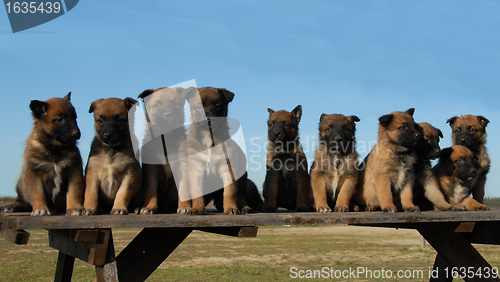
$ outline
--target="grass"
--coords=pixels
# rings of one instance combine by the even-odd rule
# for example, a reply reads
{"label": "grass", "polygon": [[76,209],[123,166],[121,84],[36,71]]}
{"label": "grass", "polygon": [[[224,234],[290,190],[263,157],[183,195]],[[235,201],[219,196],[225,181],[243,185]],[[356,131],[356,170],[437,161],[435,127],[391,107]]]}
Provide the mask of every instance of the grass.
{"label": "grass", "polygon": [[[394,271],[401,270],[421,270],[425,277],[411,281],[428,281],[428,270],[432,267],[436,253],[429,245],[424,249],[420,249],[420,236],[415,230],[404,230],[336,225],[335,226],[273,227],[260,227],[257,238],[236,238],[194,231],[146,281],[292,281],[290,268],[295,266],[297,270],[320,270],[324,267],[340,270],[361,267],[373,270],[389,269]],[[31,236],[29,244],[24,246],[14,245],[0,238],[0,281],[53,281],[58,252],[48,247],[48,236],[46,230],[30,230]],[[76,260],[73,281],[91,281],[95,276],[95,269],[89,264]],[[113,233],[117,254],[140,230],[138,229],[115,229]],[[500,267],[500,247],[476,245],[479,251],[493,266]],[[342,281],[404,281],[396,279],[365,279],[362,275],[360,280],[352,279],[345,279]]]}

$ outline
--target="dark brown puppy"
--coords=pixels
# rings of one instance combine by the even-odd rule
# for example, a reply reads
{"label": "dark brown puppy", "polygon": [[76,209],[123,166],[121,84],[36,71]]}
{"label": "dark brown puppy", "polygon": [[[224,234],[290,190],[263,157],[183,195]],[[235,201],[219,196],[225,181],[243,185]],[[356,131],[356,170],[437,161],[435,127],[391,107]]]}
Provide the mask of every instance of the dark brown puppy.
{"label": "dark brown puppy", "polygon": [[[174,172],[177,177],[182,177],[179,181],[182,190],[189,190],[189,185],[187,175],[187,163],[183,161],[185,158],[185,144],[187,137],[184,125],[184,110],[185,96],[188,90],[181,88],[161,88],[154,90],[150,89],[142,92],[138,97],[143,99],[145,105],[147,122],[146,133],[149,137],[151,133],[155,138],[143,141],[148,142],[143,145],[141,152],[143,162],[142,165],[142,174],[144,193],[144,207],[141,209],[140,214],[153,214],[159,212],[170,212],[187,213],[191,207],[191,202],[178,203],[178,188],[174,179]],[[173,169],[167,154],[173,159],[176,160]]]}
{"label": "dark brown puppy", "polygon": [[141,186],[141,170],[140,165],[135,156],[132,144],[129,128],[129,110],[138,102],[131,98],[120,99],[116,98],[94,100],[90,107],[89,113],[94,113],[96,135],[91,146],[91,150],[85,171],[86,187],[84,205],[84,215],[91,215],[103,211],[113,214],[127,214],[131,201],[139,194]]}
{"label": "dark brown puppy", "polygon": [[437,179],[440,187],[442,191],[451,204],[460,207],[465,206],[467,210],[471,211],[484,210],[489,210],[489,207],[469,197],[472,192],[471,188],[475,177],[477,176],[477,170],[475,167],[473,152],[464,146],[458,145],[452,145],[454,146],[442,150],[438,164],[432,169]]}
{"label": "dark brown puppy", "polygon": [[290,210],[305,211],[311,211],[308,205],[310,193],[310,182],[307,170],[307,160],[299,140],[298,125],[301,119],[302,109],[299,104],[295,109],[290,112],[284,110],[276,111],[268,109],[270,115],[268,121],[268,136],[269,144],[267,150],[267,162],[266,160],[267,171],[263,189],[265,204],[265,210],[269,212],[274,212],[279,206]]}
{"label": "dark brown puppy", "polygon": [[[231,139],[227,122],[228,104],[234,99],[234,93],[222,88],[203,87],[198,90],[199,95],[190,94],[186,97],[190,106],[192,123],[189,129],[189,134],[187,142],[187,148],[189,171],[189,182],[192,199],[192,209],[187,213],[192,214],[203,214],[207,204],[213,200],[218,210],[223,210],[224,214],[234,214],[252,212],[251,208],[247,205],[245,197],[247,181],[246,158],[243,152],[236,142]],[[213,187],[224,187],[213,192]]]}
{"label": "dark brown puppy", "polygon": [[319,130],[319,143],[316,150],[314,162],[311,169],[311,184],[316,210],[318,212],[331,212],[333,208],[337,212],[345,212],[349,211],[350,202],[355,190],[358,179],[358,155],[355,146],[355,123],[361,120],[356,116],[346,116],[339,114],[335,114],[329,115],[323,114],[320,119]]}
{"label": "dark brown puppy", "polygon": [[65,212],[70,215],[80,215],[83,209],[82,202],[84,188],[82,162],[80,153],[75,143],[80,137],[80,132],[76,120],[76,112],[70,102],[71,92],[63,98],[53,98],[46,101],[31,100],[30,106],[34,119],[34,127],[26,143],[26,147],[23,155],[24,159],[21,175],[16,187],[17,195],[15,203],[5,208],[5,212],[32,211],[31,215],[35,216],[44,215],[49,215],[53,212]]}
{"label": "dark brown puppy", "polygon": [[401,207],[405,211],[419,211],[418,207],[413,204],[413,189],[415,178],[413,168],[417,160],[416,146],[420,136],[413,118],[414,109],[412,108],[404,112],[394,112],[379,118],[380,125],[379,128],[378,141],[364,161],[360,166],[363,170],[360,171],[360,175],[355,196],[357,202],[365,207],[365,210],[370,211],[374,210],[380,207],[384,212],[397,212],[397,207]]}
{"label": "dark brown puppy", "polygon": [[441,150],[439,144],[440,138],[444,138],[442,132],[428,123],[418,123],[420,133],[422,137],[419,141],[417,147],[417,162],[415,166],[415,173],[416,177],[414,190],[415,196],[415,202],[417,202],[421,210],[427,210],[434,209],[447,211],[454,210],[462,210],[460,207],[451,205],[446,201],[445,197],[439,188],[437,181],[432,172],[431,160],[438,158]]}
{"label": "dark brown puppy", "polygon": [[485,144],[487,135],[485,129],[489,122],[489,120],[482,116],[466,115],[459,117],[455,116],[447,120],[452,129],[452,141],[454,145],[461,145],[465,146],[473,152],[475,156],[474,160],[477,173],[471,184],[473,198],[483,204],[484,194],[484,189],[486,181],[486,175],[489,171],[490,165],[490,161]]}

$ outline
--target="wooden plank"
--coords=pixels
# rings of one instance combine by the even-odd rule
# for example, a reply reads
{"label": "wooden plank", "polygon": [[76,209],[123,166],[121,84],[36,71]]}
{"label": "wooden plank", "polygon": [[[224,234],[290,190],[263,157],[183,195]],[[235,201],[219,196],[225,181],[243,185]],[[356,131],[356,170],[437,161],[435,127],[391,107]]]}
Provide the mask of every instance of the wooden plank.
{"label": "wooden plank", "polygon": [[71,282],[75,258],[60,251],[59,251],[56,270],[54,282]]}
{"label": "wooden plank", "polygon": [[500,245],[500,222],[496,222],[492,221],[493,222],[478,222],[475,224],[474,231],[468,234],[463,234],[471,243],[486,244]]}
{"label": "wooden plank", "polygon": [[217,234],[242,238],[243,237],[256,237],[257,235],[258,227],[252,226],[250,227],[213,227],[195,228],[195,230]]}
{"label": "wooden plank", "polygon": [[28,243],[30,234],[24,230],[13,229],[4,227],[1,223],[0,226],[0,236],[4,237],[7,240],[15,244],[20,245],[25,245]]}
{"label": "wooden plank", "polygon": [[49,246],[71,256],[94,265],[105,265],[106,256],[111,230],[109,229],[103,229],[101,230],[97,230],[98,234],[96,241],[82,241],[78,242],[74,240],[78,234],[77,230],[49,230]]}
{"label": "wooden plank", "polygon": [[[444,260],[449,266],[458,268],[465,267],[466,273],[470,266],[474,274],[480,269],[483,274],[487,268],[491,271],[491,267],[487,261],[483,258],[464,236],[463,234],[454,232],[455,229],[445,228],[440,224],[422,224],[422,226],[417,229],[425,238]],[[488,278],[467,274],[467,276],[463,277],[466,282],[485,281],[500,281],[498,278]],[[447,271],[451,274],[451,270]]]}
{"label": "wooden plank", "polygon": [[110,231],[109,236],[109,242],[107,248],[106,256],[104,265],[96,265],[95,270],[96,268],[96,278],[93,282],[115,282],[119,281],[118,278],[118,273],[116,260],[113,240],[112,238],[112,234]]}
{"label": "wooden plank", "polygon": [[454,231],[454,232],[461,233],[469,233],[473,232],[475,226],[475,222],[462,222]]}
{"label": "wooden plank", "polygon": [[195,228],[200,227],[260,226],[277,225],[300,225],[323,224],[367,224],[388,223],[392,224],[399,223],[442,222],[467,222],[500,221],[500,209],[490,211],[460,212],[432,212],[408,213],[404,212],[398,213],[366,212],[332,213],[281,213],[262,213],[242,215],[234,215],[212,214],[197,216],[172,214],[140,215],[131,214],[127,215],[103,215],[84,217],[57,215],[42,217],[4,215],[4,226],[14,229],[90,229],[113,228],[152,228],[185,227]]}
{"label": "wooden plank", "polygon": [[125,249],[117,256],[116,260],[118,271],[118,277],[121,282],[129,282],[144,281],[184,240],[193,230],[193,228],[146,228],[141,231]]}
{"label": "wooden plank", "polygon": [[452,282],[454,277],[445,272],[445,269],[451,269],[452,267],[445,261],[441,255],[437,254],[433,268],[433,269],[430,275],[430,282]]}

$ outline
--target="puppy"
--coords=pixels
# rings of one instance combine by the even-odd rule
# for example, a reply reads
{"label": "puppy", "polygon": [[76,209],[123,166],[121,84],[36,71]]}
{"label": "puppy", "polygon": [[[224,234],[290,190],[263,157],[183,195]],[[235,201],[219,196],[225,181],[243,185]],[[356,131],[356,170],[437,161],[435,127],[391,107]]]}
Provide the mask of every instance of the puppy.
{"label": "puppy", "polygon": [[92,143],[88,161],[85,171],[86,186],[84,203],[85,215],[91,215],[103,211],[113,214],[127,214],[132,199],[139,194],[141,186],[141,169],[133,150],[129,126],[129,110],[138,102],[131,98],[120,99],[116,98],[94,100],[90,107],[89,112],[94,114],[96,135]]}
{"label": "puppy", "polygon": [[446,201],[445,197],[441,191],[435,178],[432,172],[431,160],[433,160],[439,157],[441,151],[439,145],[440,138],[444,138],[442,132],[428,123],[418,123],[419,132],[422,137],[419,141],[417,147],[417,161],[415,165],[415,173],[416,177],[414,190],[416,202],[418,202],[420,209],[427,210],[435,208],[439,210],[449,211],[462,210],[460,207],[451,205]]}
{"label": "puppy", "polygon": [[416,147],[417,143],[421,136],[413,119],[414,108],[412,108],[404,112],[394,112],[379,118],[380,123],[379,127],[378,140],[376,144],[360,166],[363,170],[360,171],[360,176],[355,197],[357,202],[364,206],[366,211],[371,211],[380,207],[384,212],[397,212],[397,206],[408,212],[420,211],[418,207],[413,204],[413,189],[415,178],[413,168],[417,160]]}
{"label": "puppy", "polygon": [[[140,214],[153,214],[159,211],[185,213],[192,207],[190,201],[178,202],[178,191],[173,174],[182,179],[178,179],[183,191],[189,189],[187,173],[187,162],[185,162],[185,145],[187,137],[184,125],[184,106],[186,93],[193,89],[173,88],[160,88],[155,90],[150,89],[144,91],[138,96],[144,100],[147,121],[146,134],[156,136],[151,140],[145,140],[141,153],[143,162],[142,167],[144,194],[144,206],[141,210]],[[173,168],[169,159],[176,160]]]}
{"label": "puppy", "polygon": [[316,210],[318,212],[331,212],[333,207],[335,212],[348,212],[350,201],[354,193],[358,179],[358,155],[355,148],[355,123],[361,120],[356,116],[346,116],[339,114],[334,114],[330,115],[322,114],[320,119],[319,130],[319,143],[315,153],[315,158],[311,170],[311,184]]}
{"label": "puppy", "polygon": [[489,171],[490,165],[490,161],[485,144],[487,135],[485,129],[489,122],[489,120],[482,116],[465,115],[458,117],[456,116],[448,119],[447,123],[449,123],[452,129],[452,141],[454,145],[461,145],[465,146],[472,151],[475,156],[474,160],[477,174],[471,184],[472,194],[474,199],[483,204],[484,194],[484,189],[486,181],[486,175]]}
{"label": "puppy", "polygon": [[442,191],[451,204],[459,207],[464,206],[470,211],[487,210],[491,209],[489,207],[468,196],[472,193],[472,185],[476,176],[477,178],[477,170],[475,167],[473,152],[466,147],[461,145],[452,145],[454,146],[442,150],[438,164],[432,169],[437,179],[440,187]]}
{"label": "puppy", "polygon": [[267,159],[266,163],[267,169],[263,190],[265,202],[265,210],[269,212],[274,212],[279,206],[290,210],[305,211],[311,211],[308,205],[310,193],[310,182],[307,170],[307,160],[299,140],[298,125],[301,119],[302,109],[300,104],[290,112],[284,110],[276,111],[268,108],[269,115],[268,124],[268,136],[269,144],[267,148]]}
{"label": "puppy", "polygon": [[[203,87],[198,90],[199,95],[188,94],[187,98],[191,112],[191,122],[187,144],[187,148],[189,171],[188,175],[192,202],[192,208],[188,214],[203,214],[207,204],[213,200],[218,210],[223,210],[224,214],[234,214],[252,212],[245,199],[247,181],[246,158],[243,152],[236,142],[230,138],[229,129],[227,121],[228,105],[234,98],[234,93],[222,88]],[[213,187],[225,187],[211,193]]]}
{"label": "puppy", "polygon": [[27,140],[23,156],[24,160],[21,175],[16,187],[17,195],[16,202],[5,208],[5,212],[32,211],[31,215],[36,216],[49,215],[55,212],[65,212],[70,215],[81,215],[83,209],[82,202],[84,188],[82,162],[81,156],[76,144],[80,136],[80,131],[77,125],[75,109],[70,102],[71,91],[63,98],[53,98],[46,101],[31,100],[30,107],[34,120],[34,125],[31,133]]}

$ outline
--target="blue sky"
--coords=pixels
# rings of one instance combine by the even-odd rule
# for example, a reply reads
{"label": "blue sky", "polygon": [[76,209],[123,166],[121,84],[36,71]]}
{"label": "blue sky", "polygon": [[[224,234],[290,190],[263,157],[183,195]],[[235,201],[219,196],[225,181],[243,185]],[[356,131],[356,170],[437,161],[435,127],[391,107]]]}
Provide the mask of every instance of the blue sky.
{"label": "blue sky", "polygon": [[449,146],[451,131],[445,120],[453,116],[466,114],[483,115],[491,121],[487,128],[489,149],[492,165],[486,188],[487,196],[500,196],[499,149],[496,145],[500,139],[500,3],[496,1],[212,1],[127,1],[83,0],[69,13],[46,24],[15,34],[11,32],[6,11],[0,10],[0,90],[3,106],[0,116],[0,195],[15,195],[14,188],[20,173],[24,143],[31,130],[32,120],[28,105],[32,99],[45,100],[55,96],[62,97],[71,91],[82,135],[79,145],[85,163],[94,134],[92,114],[87,113],[91,102],[99,98],[136,96],[145,89],[169,86],[195,78],[198,86],[224,87],[235,93],[235,100],[230,104],[229,115],[241,122],[248,152],[250,176],[261,188],[264,172],[267,108],[291,110],[300,103],[304,109],[299,131],[309,158],[313,158],[319,118],[322,113],[339,113],[358,116],[361,120],[357,126],[358,149],[364,157],[377,138],[378,117],[393,111],[416,107],[414,118],[418,122],[428,122],[441,129],[446,137],[441,142],[441,148]]}

